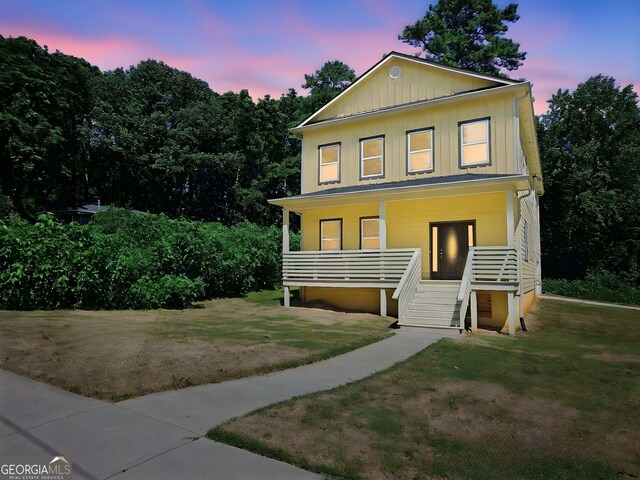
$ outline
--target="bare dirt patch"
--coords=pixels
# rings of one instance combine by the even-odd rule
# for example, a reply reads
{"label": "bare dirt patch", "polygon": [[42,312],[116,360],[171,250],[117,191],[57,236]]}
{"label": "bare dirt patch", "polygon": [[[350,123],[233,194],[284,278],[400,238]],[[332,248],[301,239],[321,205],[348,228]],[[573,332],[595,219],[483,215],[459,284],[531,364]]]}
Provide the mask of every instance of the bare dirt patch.
{"label": "bare dirt patch", "polygon": [[113,401],[160,391],[205,383],[212,383],[296,365],[338,352],[335,347],[345,350],[385,337],[388,321],[372,315],[325,312],[301,308],[285,309],[275,305],[263,305],[239,299],[223,299],[204,303],[202,308],[176,311],[168,310],[146,311],[80,311],[26,312],[0,311],[0,368],[46,382],[86,396]]}

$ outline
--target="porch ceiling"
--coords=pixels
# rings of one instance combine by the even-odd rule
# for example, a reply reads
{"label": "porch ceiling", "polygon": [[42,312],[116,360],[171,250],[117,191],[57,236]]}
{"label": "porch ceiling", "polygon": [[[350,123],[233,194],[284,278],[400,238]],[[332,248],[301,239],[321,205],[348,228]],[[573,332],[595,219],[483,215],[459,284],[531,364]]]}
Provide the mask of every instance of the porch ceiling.
{"label": "porch ceiling", "polygon": [[408,200],[436,197],[468,195],[504,191],[528,190],[532,187],[529,175],[482,175],[466,174],[444,177],[433,177],[411,181],[391,182],[336,188],[290,197],[269,200],[269,203],[282,207],[294,212],[299,213],[307,209],[334,206]]}

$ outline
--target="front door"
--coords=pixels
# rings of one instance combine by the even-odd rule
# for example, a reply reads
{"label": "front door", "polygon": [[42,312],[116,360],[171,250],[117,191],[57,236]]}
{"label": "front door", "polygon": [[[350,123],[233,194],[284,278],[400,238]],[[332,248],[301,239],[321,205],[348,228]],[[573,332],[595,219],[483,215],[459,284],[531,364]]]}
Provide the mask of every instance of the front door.
{"label": "front door", "polygon": [[442,280],[460,280],[462,277],[469,248],[475,244],[475,221],[465,221],[463,222],[457,222],[435,223],[430,224],[431,266],[431,279]]}

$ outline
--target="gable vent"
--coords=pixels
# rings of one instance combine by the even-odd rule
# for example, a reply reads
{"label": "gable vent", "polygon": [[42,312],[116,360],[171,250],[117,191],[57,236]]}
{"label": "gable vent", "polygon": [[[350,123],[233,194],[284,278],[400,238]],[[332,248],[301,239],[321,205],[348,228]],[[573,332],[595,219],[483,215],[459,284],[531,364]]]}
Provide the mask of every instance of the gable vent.
{"label": "gable vent", "polygon": [[402,67],[397,65],[396,66],[392,66],[389,71],[389,77],[392,79],[396,79],[400,77],[402,73]]}

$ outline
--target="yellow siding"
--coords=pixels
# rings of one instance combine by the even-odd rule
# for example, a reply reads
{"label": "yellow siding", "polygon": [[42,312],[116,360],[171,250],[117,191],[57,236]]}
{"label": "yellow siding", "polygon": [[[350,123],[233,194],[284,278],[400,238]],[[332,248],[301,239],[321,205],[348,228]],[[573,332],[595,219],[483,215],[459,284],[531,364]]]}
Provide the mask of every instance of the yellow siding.
{"label": "yellow siding", "polygon": [[387,248],[422,248],[422,267],[423,279],[428,279],[430,271],[429,244],[429,222],[436,222],[476,220],[476,239],[477,245],[506,245],[506,194],[502,192],[479,195],[469,195],[450,197],[441,197],[419,200],[395,202],[387,202]]}
{"label": "yellow siding", "polygon": [[[507,241],[506,224],[506,191],[484,194],[468,195],[390,202],[386,203],[387,248],[421,248],[423,253],[422,260],[422,277],[428,280],[430,271],[429,246],[429,223],[451,221],[476,220],[476,245],[505,245]],[[343,249],[359,249],[359,218],[365,216],[376,216],[379,212],[379,204],[362,204],[337,207],[308,209],[302,213],[302,239],[301,246],[303,250],[319,250],[319,223],[321,219],[338,218],[343,219]],[[379,291],[374,289],[320,288],[305,287],[304,302],[322,301],[344,309],[379,313]],[[481,323],[502,328],[507,322],[507,300],[505,292],[492,292],[493,302],[493,319],[482,319]],[[388,301],[388,309],[390,314],[397,312],[396,302]],[[388,291],[388,298],[393,293]]]}
{"label": "yellow siding", "polygon": [[[376,314],[380,314],[380,295],[379,290],[375,289],[353,288],[332,288],[310,287],[304,287],[304,301],[307,305],[316,302],[320,302],[329,304],[344,310],[351,311],[364,312]],[[387,310],[389,315],[397,315],[397,301],[391,299],[394,290],[387,290]]]}
{"label": "yellow siding", "polygon": [[[509,174],[515,171],[514,153],[513,94],[505,93],[486,98],[421,108],[358,121],[320,127],[304,133],[302,152],[302,193],[338,187],[412,179],[426,177],[473,173]],[[459,164],[459,145],[458,122],[484,117],[491,117],[491,134],[490,138],[491,164],[487,166],[460,169]],[[434,127],[434,172],[408,175],[406,171],[406,131],[427,127]],[[360,138],[385,135],[385,155],[384,178],[360,180]],[[318,146],[341,141],[340,183],[318,185]]]}
{"label": "yellow siding", "polygon": [[[496,85],[496,82],[478,78],[464,74],[458,73],[400,58],[394,58],[347,91],[338,101],[320,113],[314,120],[319,120],[365,112],[390,106],[399,105],[422,100],[432,99],[481,88]],[[396,79],[389,78],[389,70],[394,66],[400,66],[403,70],[401,76]]]}
{"label": "yellow siding", "polygon": [[535,290],[533,290],[528,292],[524,295],[524,299],[523,310],[525,315],[529,312],[534,303],[536,299]]}
{"label": "yellow siding", "polygon": [[355,250],[360,248],[360,217],[367,216],[377,216],[379,211],[378,203],[369,205],[348,205],[340,207],[323,208],[311,209],[304,212],[301,221],[301,228],[302,232],[301,247],[302,250],[320,250],[319,242],[320,238],[319,224],[321,219],[342,218],[342,250]]}
{"label": "yellow siding", "polygon": [[[455,196],[391,202],[386,202],[387,248],[421,248],[423,253],[422,266],[424,279],[429,279],[429,222],[476,220],[476,241],[478,245],[506,245],[507,240],[506,227],[506,192],[497,192],[485,194]],[[379,204],[365,204],[326,208],[315,208],[304,211],[302,215],[302,234],[301,249],[306,250],[319,250],[319,224],[321,219],[341,218],[343,225],[343,250],[359,249],[360,238],[359,219],[364,216],[377,216],[379,212]]]}

